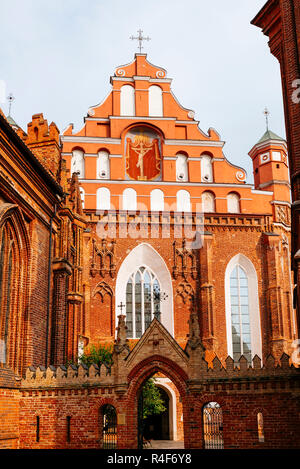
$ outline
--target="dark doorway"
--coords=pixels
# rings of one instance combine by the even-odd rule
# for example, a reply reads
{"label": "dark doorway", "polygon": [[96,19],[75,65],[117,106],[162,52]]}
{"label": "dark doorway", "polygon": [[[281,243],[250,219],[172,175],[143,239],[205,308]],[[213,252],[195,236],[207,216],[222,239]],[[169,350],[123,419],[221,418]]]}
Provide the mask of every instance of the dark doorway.
{"label": "dark doorway", "polygon": [[139,425],[143,438],[147,440],[170,440],[169,414],[169,409],[170,399],[166,391],[165,392],[162,388],[158,388],[162,399],[163,400],[163,404],[166,409],[165,411],[157,415],[150,415],[146,418],[142,418],[143,411],[142,410],[142,392],[139,401],[139,416],[140,418]]}

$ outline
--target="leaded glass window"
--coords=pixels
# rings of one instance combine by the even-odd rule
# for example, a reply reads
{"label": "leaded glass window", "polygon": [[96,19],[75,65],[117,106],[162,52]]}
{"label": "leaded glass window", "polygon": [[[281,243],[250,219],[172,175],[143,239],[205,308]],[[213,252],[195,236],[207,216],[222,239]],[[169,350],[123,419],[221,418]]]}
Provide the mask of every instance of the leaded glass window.
{"label": "leaded glass window", "polygon": [[251,362],[251,338],[250,327],[249,302],[248,279],[246,273],[240,266],[236,266],[233,270],[230,276],[230,292],[231,314],[232,338],[233,354],[233,358],[236,364],[242,354],[247,358],[248,362]]}
{"label": "leaded glass window", "polygon": [[140,338],[148,327],[155,316],[159,318],[160,314],[160,285],[154,273],[149,268],[142,266],[131,274],[126,287],[126,314],[127,336],[130,338]]}

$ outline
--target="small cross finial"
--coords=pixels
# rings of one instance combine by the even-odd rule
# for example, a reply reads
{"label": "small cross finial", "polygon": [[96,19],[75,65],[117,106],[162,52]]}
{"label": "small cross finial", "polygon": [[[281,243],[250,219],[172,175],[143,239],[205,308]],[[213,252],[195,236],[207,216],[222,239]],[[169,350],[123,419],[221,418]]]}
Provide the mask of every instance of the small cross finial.
{"label": "small cross finial", "polygon": [[268,132],[269,128],[269,119],[270,113],[268,109],[266,108],[268,107],[266,107],[263,112],[264,116],[265,114],[266,122],[266,129]]}
{"label": "small cross finial", "polygon": [[125,307],[125,306],[122,302],[121,300],[121,302],[118,306],[119,309],[120,307],[121,313],[122,314],[123,307],[124,309]]}
{"label": "small cross finial", "polygon": [[143,30],[140,29],[137,31],[139,35],[137,37],[131,36],[130,37],[131,40],[138,40],[139,42],[139,46],[138,46],[140,53],[143,48],[142,45],[142,41],[145,40],[149,41],[151,38],[149,36],[145,37],[143,37],[142,32],[143,34]]}
{"label": "small cross finial", "polygon": [[11,108],[12,104],[15,99],[15,98],[12,93],[10,93],[7,98],[7,99],[9,103],[9,111],[8,116],[11,116]]}

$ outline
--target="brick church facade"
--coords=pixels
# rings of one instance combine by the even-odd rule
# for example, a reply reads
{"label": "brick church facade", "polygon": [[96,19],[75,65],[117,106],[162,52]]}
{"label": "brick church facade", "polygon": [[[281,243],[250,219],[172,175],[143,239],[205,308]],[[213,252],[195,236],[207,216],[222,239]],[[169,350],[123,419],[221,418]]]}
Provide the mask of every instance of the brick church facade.
{"label": "brick church facade", "polygon": [[[142,444],[140,397],[143,382],[152,375],[168,401],[162,439],[183,440],[186,448],[270,448],[299,447],[299,371],[294,344],[298,336],[297,321],[293,303],[290,259],[291,205],[286,142],[268,129],[248,153],[253,163],[254,185],[247,184],[245,170],[229,162],[223,154],[224,143],[214,129],[201,131],[192,111],[183,107],[172,93],[171,80],[163,68],[152,65],[145,54],[136,54],[132,62],[117,68],[111,79],[112,90],[101,104],[90,107],[81,130],[75,133],[72,124],[60,135],[54,123],[48,124],[42,114],[34,115],[26,133],[11,119],[1,115],[0,178],[0,345],[0,448],[103,448],[106,435],[103,408],[113,406],[116,416],[114,444],[118,448],[136,448]],[[111,367],[74,365],[85,349],[96,344],[113,344],[113,363]],[[217,410],[218,422],[212,420]]]}

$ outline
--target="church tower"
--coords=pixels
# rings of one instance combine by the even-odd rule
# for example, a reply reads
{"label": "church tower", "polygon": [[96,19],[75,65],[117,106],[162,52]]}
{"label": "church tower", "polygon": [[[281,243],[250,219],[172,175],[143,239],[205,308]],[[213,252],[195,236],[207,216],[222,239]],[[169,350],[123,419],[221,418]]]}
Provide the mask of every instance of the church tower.
{"label": "church tower", "polygon": [[274,212],[274,217],[282,219],[288,222],[290,221],[290,193],[289,174],[286,141],[267,128],[265,133],[249,152],[249,156],[252,158],[255,189],[263,191],[269,191],[273,192],[272,201]]}

